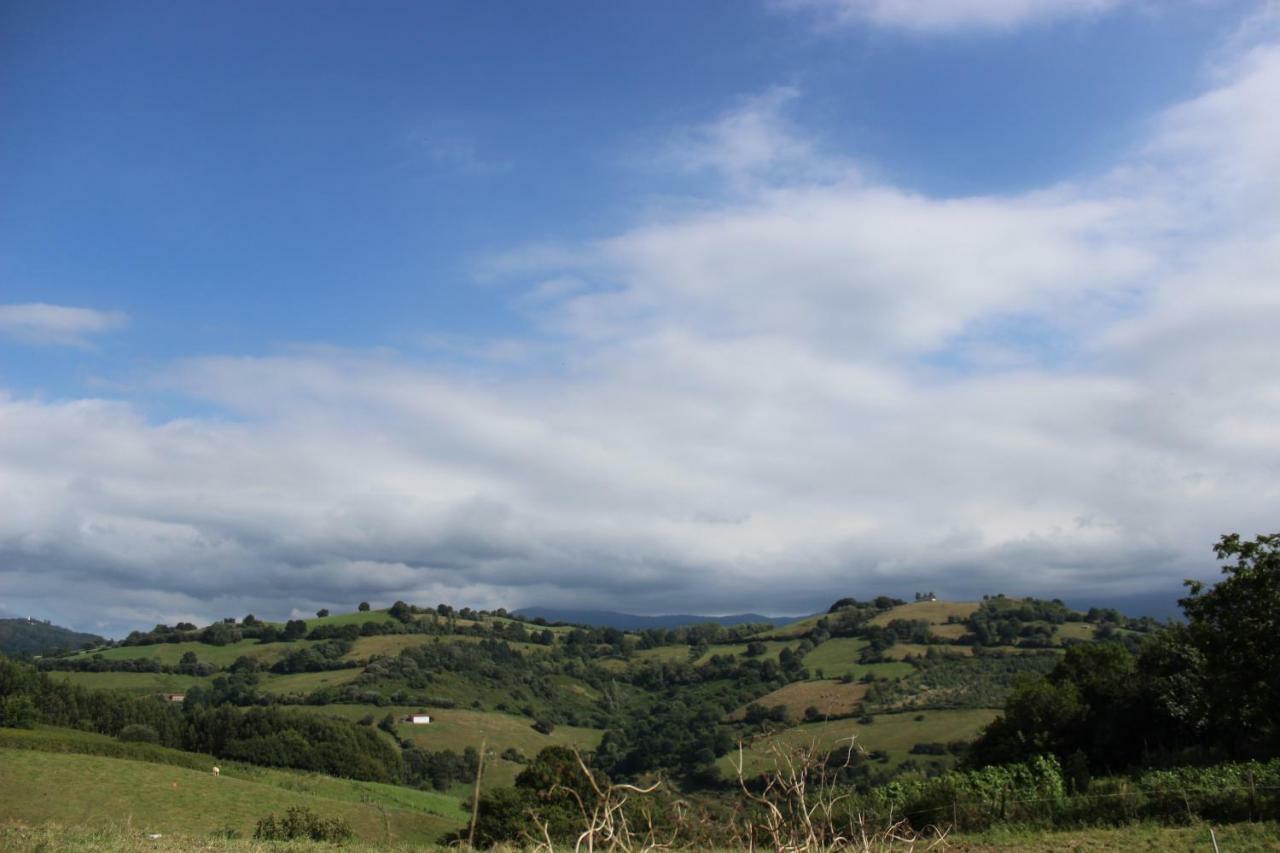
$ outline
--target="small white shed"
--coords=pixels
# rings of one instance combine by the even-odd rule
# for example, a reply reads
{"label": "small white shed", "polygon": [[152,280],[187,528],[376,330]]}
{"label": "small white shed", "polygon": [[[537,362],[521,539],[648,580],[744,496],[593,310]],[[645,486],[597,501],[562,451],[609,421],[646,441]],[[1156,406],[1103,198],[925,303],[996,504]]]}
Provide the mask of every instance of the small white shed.
{"label": "small white shed", "polygon": [[417,725],[421,724],[423,725],[430,724],[432,720],[430,714],[420,713],[411,714],[409,721],[413,724]]}

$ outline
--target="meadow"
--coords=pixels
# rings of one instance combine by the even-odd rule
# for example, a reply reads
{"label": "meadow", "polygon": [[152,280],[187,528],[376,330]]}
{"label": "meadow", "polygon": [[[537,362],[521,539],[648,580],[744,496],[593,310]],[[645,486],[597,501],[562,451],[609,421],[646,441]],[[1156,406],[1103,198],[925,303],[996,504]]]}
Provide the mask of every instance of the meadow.
{"label": "meadow", "polygon": [[[970,739],[996,716],[997,711],[985,709],[886,714],[874,716],[870,724],[854,719],[843,719],[799,724],[771,734],[765,734],[752,740],[743,751],[743,767],[749,777],[773,766],[773,751],[774,746],[787,750],[799,747],[813,747],[822,751],[845,748],[851,742],[864,752],[882,751],[889,756],[885,766],[892,767],[912,758],[910,749],[917,743],[942,743]],[[718,760],[717,765],[725,776],[733,777],[738,756],[735,751]],[[948,756],[928,756],[949,763],[953,760]]]}
{"label": "meadow", "polygon": [[297,805],[347,821],[358,838],[371,842],[431,842],[466,820],[456,800],[394,786],[339,780],[320,775],[261,770],[249,779],[228,772],[216,777],[209,770],[84,754],[0,748],[0,798],[5,816],[20,817],[27,824],[71,824],[86,828],[125,825],[140,833],[208,835],[215,832],[251,836],[257,820]]}

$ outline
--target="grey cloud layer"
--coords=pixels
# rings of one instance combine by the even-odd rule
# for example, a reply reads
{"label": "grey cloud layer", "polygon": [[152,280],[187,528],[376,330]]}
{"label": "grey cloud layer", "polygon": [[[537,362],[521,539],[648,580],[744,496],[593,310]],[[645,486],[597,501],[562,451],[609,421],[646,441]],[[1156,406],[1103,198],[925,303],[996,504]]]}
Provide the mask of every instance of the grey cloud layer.
{"label": "grey cloud layer", "polygon": [[[501,606],[553,601],[644,610],[805,610],[835,596],[928,587],[952,596],[998,591],[1105,596],[1160,589],[1175,593],[1181,577],[1213,575],[1208,547],[1220,532],[1280,529],[1280,345],[1274,332],[1280,313],[1280,118],[1280,47],[1263,43],[1243,49],[1208,93],[1163,115],[1146,147],[1095,180],[1009,197],[935,199],[868,182],[798,142],[794,128],[769,129],[788,97],[765,96],[693,136],[698,167],[721,168],[731,188],[708,210],[647,222],[600,243],[511,253],[492,268],[528,278],[531,319],[557,338],[558,371],[519,375],[424,368],[396,358],[327,353],[268,358],[211,358],[173,365],[162,384],[222,406],[237,418],[148,423],[128,402],[89,400],[57,404],[0,397],[0,575],[8,611],[50,613],[89,628],[253,611],[263,615],[398,598]],[[717,127],[750,127],[755,141],[716,156]]]}

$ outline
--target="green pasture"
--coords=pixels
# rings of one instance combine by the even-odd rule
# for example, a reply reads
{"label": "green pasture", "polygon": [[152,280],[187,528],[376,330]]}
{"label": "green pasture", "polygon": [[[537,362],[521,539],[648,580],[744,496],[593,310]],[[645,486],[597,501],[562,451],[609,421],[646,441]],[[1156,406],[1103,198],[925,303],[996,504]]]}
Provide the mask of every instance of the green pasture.
{"label": "green pasture", "polygon": [[[971,739],[996,716],[997,712],[989,709],[964,709],[876,715],[871,724],[864,724],[855,719],[844,719],[798,725],[754,741],[744,752],[744,766],[748,775],[754,775],[774,766],[771,748],[775,744],[784,749],[813,745],[821,749],[844,748],[851,736],[859,747],[867,751],[884,750],[889,756],[889,764],[894,767],[911,756],[909,751],[915,743],[955,741]],[[737,753],[733,751],[716,762],[723,773],[732,779]],[[938,756],[922,756],[919,758],[934,759]]]}
{"label": "green pasture", "polygon": [[263,644],[251,639],[223,646],[219,646],[197,642],[170,643],[143,645],[119,646],[95,652],[87,652],[76,655],[77,659],[98,655],[107,660],[151,659],[167,665],[177,665],[185,653],[194,652],[199,660],[225,668],[242,656],[254,657],[268,666],[290,651],[311,645],[311,641],[281,642]]}
{"label": "green pasture", "polygon": [[859,638],[832,638],[818,645],[805,656],[803,664],[815,678],[818,670],[822,670],[823,677],[836,678],[848,675],[858,680],[869,673],[880,679],[896,679],[915,671],[911,664],[900,662],[864,664],[858,662],[859,654],[868,644],[867,640]]}
{"label": "green pasture", "polygon": [[78,686],[94,689],[111,689],[124,690],[135,693],[184,693],[193,686],[198,685],[208,687],[212,678],[160,673],[143,673],[109,672],[97,673],[52,671],[47,674],[53,679],[65,681]]}
{"label": "green pasture", "polygon": [[393,787],[264,770],[260,779],[246,779],[176,766],[92,755],[0,748],[0,800],[5,818],[31,824],[53,822],[84,827],[123,825],[144,833],[173,833],[206,834],[230,828],[243,837],[251,836],[256,822],[269,813],[282,813],[291,806],[304,806],[320,814],[345,819],[359,838],[368,841],[428,843],[465,822],[458,806],[439,797],[424,799],[409,789],[379,790]]}
{"label": "green pasture", "polygon": [[406,706],[344,705],[300,708],[307,712],[358,720],[370,715],[378,722],[389,713],[400,720],[416,711],[424,711],[432,716],[431,724],[420,725],[398,722],[395,728],[397,736],[411,741],[420,748],[433,751],[448,750],[461,753],[468,747],[479,749],[483,741],[489,754],[483,787],[487,789],[512,784],[523,765],[500,759],[501,752],[514,747],[530,760],[545,747],[553,745],[572,746],[585,750],[595,749],[604,733],[597,729],[557,725],[549,736],[532,729],[534,721],[526,717],[496,712],[453,709],[435,709]]}
{"label": "green pasture", "polygon": [[974,613],[980,606],[978,602],[956,602],[940,600],[913,602],[897,606],[877,615],[870,620],[870,624],[880,626],[887,625],[892,621],[897,619],[923,621],[933,625],[946,625],[951,618],[966,619]]}
{"label": "green pasture", "polygon": [[341,687],[353,681],[361,675],[363,669],[358,666],[344,669],[316,672],[308,672],[285,675],[265,675],[258,685],[265,692],[276,696],[293,695],[306,695],[325,687]]}
{"label": "green pasture", "polygon": [[1060,643],[1067,640],[1091,641],[1094,637],[1096,625],[1086,622],[1065,622],[1056,626],[1054,637]]}

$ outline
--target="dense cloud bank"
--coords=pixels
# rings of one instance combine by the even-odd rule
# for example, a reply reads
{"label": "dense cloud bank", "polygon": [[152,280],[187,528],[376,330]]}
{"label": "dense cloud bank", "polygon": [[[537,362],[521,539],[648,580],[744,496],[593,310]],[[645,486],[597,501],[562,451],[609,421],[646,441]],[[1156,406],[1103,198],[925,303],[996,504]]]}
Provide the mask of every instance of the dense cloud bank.
{"label": "dense cloud bank", "polygon": [[312,350],[277,356],[208,358],[174,363],[152,380],[155,388],[210,403],[222,416],[151,422],[140,399],[0,399],[0,607],[96,630],[251,612],[264,616],[391,599],[509,607],[538,603],[648,611],[808,611],[838,596],[931,589],[953,598],[991,592],[1062,594],[1077,600],[1176,590],[1182,577],[1214,575],[1209,546],[1224,530],[1252,534],[1280,529],[1280,281],[1280,47],[1244,32],[1201,96],[1157,116],[1145,144],[1104,175],[1012,196],[932,198],[869,180],[786,122],[790,92],[773,91],[679,137],[674,163],[722,177],[722,195],[592,244],[518,249],[490,259],[485,274],[527,282],[531,334],[436,363],[409,356]]}

